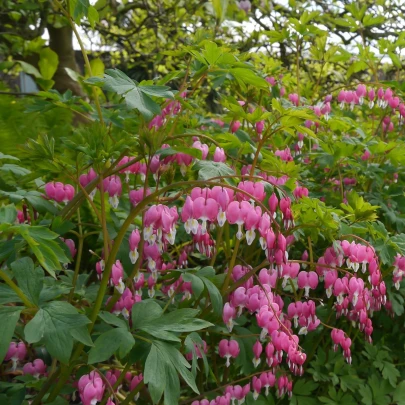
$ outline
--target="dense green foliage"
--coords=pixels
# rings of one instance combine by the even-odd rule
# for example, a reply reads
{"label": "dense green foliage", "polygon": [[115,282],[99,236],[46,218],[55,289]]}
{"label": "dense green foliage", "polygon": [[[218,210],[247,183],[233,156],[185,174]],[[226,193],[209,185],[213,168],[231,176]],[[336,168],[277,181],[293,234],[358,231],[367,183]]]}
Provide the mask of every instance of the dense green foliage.
{"label": "dense green foliage", "polygon": [[[65,2],[4,2],[5,18],[16,22],[19,35],[8,35],[1,52],[9,58],[0,66],[11,75],[22,69],[35,77],[42,91],[27,97],[0,95],[0,136],[5,142],[0,154],[0,263],[0,359],[7,358],[1,367],[0,402],[27,405],[81,403],[73,383],[96,369],[103,375],[105,387],[104,404],[110,396],[114,404],[182,404],[223,394],[226,385],[245,384],[268,367],[264,359],[256,370],[252,348],[262,331],[255,317],[245,309],[230,332],[222,319],[223,308],[241,282],[229,278],[236,265],[249,267],[252,284],[265,291],[254,274],[274,264],[261,248],[258,235],[250,245],[246,235],[239,239],[235,223],[212,220],[207,232],[214,248],[211,253],[200,247],[180,217],[174,239],[169,235],[160,254],[159,276],[153,288],[147,283],[154,271],[145,252],[145,215],[156,203],[182,212],[193,188],[220,186],[234,190],[267,213],[269,196],[290,197],[294,224],[287,224],[279,211],[271,226],[277,234],[294,239],[288,247],[288,260],[319,273],[319,260],[331,246],[338,255],[341,240],[374,247],[389,301],[369,316],[373,324],[372,344],[356,319],[338,315],[336,296],[327,297],[322,280],[310,292],[320,324],[299,340],[299,348],[306,356],[303,376],[293,376],[285,361],[273,373],[293,379],[292,397],[278,395],[275,387],[255,400],[250,392],[246,404],[405,404],[405,284],[393,279],[395,258],[405,256],[404,128],[400,105],[405,102],[401,53],[405,43],[401,30],[401,3],[334,2],[328,7],[319,1],[303,12],[304,3],[291,2],[288,7],[265,1],[245,12],[236,1],[188,2],[98,2],[93,7],[85,0]],[[41,29],[50,24],[97,31],[104,43],[118,48],[108,60],[102,52],[92,53],[83,73],[64,69],[77,88],[62,94],[54,89],[61,57],[41,39]],[[123,293],[109,283],[117,259],[122,263],[125,287],[144,296],[124,311],[111,312]],[[356,91],[360,83],[398,98],[398,104],[373,103],[368,92],[363,103],[338,99],[341,90]],[[285,322],[288,304],[307,300],[295,277],[283,285],[281,276],[270,290],[283,301]],[[74,185],[75,197],[56,203],[43,187],[53,180]],[[330,327],[341,329],[350,337],[352,364],[346,362],[341,349],[334,353]],[[11,341],[24,341],[29,347],[27,358],[14,371],[6,354]],[[219,340],[232,338],[239,343],[240,352],[228,368],[218,352]],[[145,179],[131,172],[128,183],[120,166],[125,155],[146,165]],[[37,377],[20,372],[24,363],[38,358],[46,362],[48,374]],[[143,381],[133,389],[122,373],[119,381],[106,383],[107,372],[114,369],[131,373],[131,377],[143,375]],[[348,261],[336,266],[341,277],[359,277],[372,290],[368,273],[355,272]],[[244,191],[241,179],[263,184],[265,196],[261,199]],[[131,263],[129,241],[133,230],[140,230],[139,258]],[[122,184],[119,202],[105,195],[115,175]],[[253,32],[237,24],[249,21],[261,28]],[[134,206],[130,190],[145,190]],[[77,251],[73,252],[60,238],[73,238]],[[82,183],[80,177],[94,168],[95,178]],[[132,278],[144,275],[146,282],[135,288]],[[213,158],[217,148],[223,148],[224,160]],[[34,24],[38,31],[26,37],[27,26]],[[207,157],[194,141],[207,145]],[[300,330],[285,325],[291,336]],[[104,271],[94,270],[104,258]],[[190,282],[190,296],[181,288]],[[180,164],[183,155],[189,156],[188,164]],[[331,94],[330,111],[323,110]],[[302,188],[310,192],[308,196],[298,194]],[[204,340],[209,348],[201,354]],[[187,263],[180,264],[185,252]]]}

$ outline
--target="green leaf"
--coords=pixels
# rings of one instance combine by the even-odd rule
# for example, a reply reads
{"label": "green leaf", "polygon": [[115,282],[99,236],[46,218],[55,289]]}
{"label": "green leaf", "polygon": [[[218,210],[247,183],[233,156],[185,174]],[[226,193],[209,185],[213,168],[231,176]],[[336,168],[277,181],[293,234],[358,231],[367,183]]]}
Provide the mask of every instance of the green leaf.
{"label": "green leaf", "polygon": [[318,403],[317,399],[305,396],[301,396],[297,395],[294,394],[292,398],[291,399],[290,405],[318,405],[319,401]]}
{"label": "green leaf", "polygon": [[221,23],[224,19],[227,11],[229,0],[212,0],[213,8],[218,21]]}
{"label": "green leaf", "polygon": [[51,275],[55,278],[55,270],[61,269],[61,263],[68,263],[69,261],[63,249],[59,243],[53,240],[59,236],[57,234],[44,227],[36,226],[20,225],[15,228],[27,242],[43,268]]}
{"label": "green leaf", "polygon": [[105,71],[104,80],[104,86],[105,90],[117,93],[118,95],[122,95],[132,90],[137,84],[125,74],[121,71],[117,69],[109,69]]}
{"label": "green leaf", "polygon": [[108,324],[116,326],[121,328],[128,329],[128,325],[126,321],[117,317],[117,316],[112,314],[112,313],[104,311],[100,311],[98,315],[102,320]]}
{"label": "green leaf", "polygon": [[190,319],[170,324],[165,320],[165,316],[159,319],[164,323],[158,326],[162,327],[164,330],[168,330],[174,332],[189,332],[196,331],[207,328],[214,325],[213,324],[204,320],[200,319]]}
{"label": "green leaf", "polygon": [[0,363],[3,361],[8,349],[13,336],[16,325],[19,319],[20,313],[23,307],[8,307],[0,306],[0,322],[1,326],[0,331]]}
{"label": "green leaf", "polygon": [[185,282],[191,282],[192,287],[193,295],[196,299],[198,299],[204,289],[204,283],[201,279],[201,278],[189,272],[187,273],[188,272],[184,273],[182,277]]}
{"label": "green leaf", "polygon": [[362,61],[357,61],[353,63],[352,63],[347,71],[347,78],[349,78],[355,73],[357,73],[363,70],[367,70],[368,68],[368,66],[366,62]]}
{"label": "green leaf", "polygon": [[28,343],[35,343],[43,339],[46,347],[52,356],[64,363],[68,363],[73,346],[73,335],[79,338],[79,333],[77,329],[90,323],[90,320],[85,316],[77,312],[76,308],[66,302],[58,301],[54,301],[44,305],[37,313],[33,319],[26,325],[24,331],[25,337]]}
{"label": "green leaf", "polygon": [[392,245],[388,243],[389,241],[381,239],[377,239],[373,244],[373,246],[377,252],[383,264],[388,265],[392,265],[396,253],[395,249]]}
{"label": "green leaf", "polygon": [[[239,343],[240,352],[238,356],[235,360],[235,366],[240,369],[242,374],[248,375],[254,372],[254,366],[252,361],[253,355],[253,346],[257,339],[253,336],[247,336],[252,334],[250,330],[246,328],[238,326],[234,327],[235,334],[233,338]],[[238,337],[238,335],[245,335],[242,337]]]}
{"label": "green leaf", "polygon": [[233,175],[235,174],[234,170],[224,163],[220,162],[204,161],[202,160],[195,163],[192,170],[198,170],[198,178],[201,180],[209,180],[215,177],[225,176],[229,175]]}
{"label": "green leaf", "polygon": [[73,347],[73,340],[72,336],[64,331],[61,331],[54,328],[51,333],[46,333],[44,337],[45,346],[51,356],[54,357],[64,364],[68,364],[70,359],[71,354]]}
{"label": "green leaf", "polygon": [[202,153],[200,149],[176,146],[174,147],[164,148],[157,151],[156,154],[160,155],[160,159],[161,159],[168,156],[174,155],[178,153],[183,153],[194,157],[198,159],[202,159]]}
{"label": "green leaf", "polygon": [[46,200],[41,196],[34,195],[34,194],[29,192],[24,197],[27,202],[37,211],[42,214],[50,213],[53,214],[57,214],[58,210],[53,204]]}
{"label": "green leaf", "polygon": [[155,115],[160,114],[161,110],[159,105],[155,102],[148,96],[141,91],[139,87],[134,87],[131,91],[125,94],[124,97],[128,107],[131,109],[137,109],[145,118],[149,120]]}
{"label": "green leaf", "polygon": [[93,342],[91,338],[87,327],[86,326],[82,326],[82,327],[72,329],[70,332],[71,336],[76,340],[82,343],[87,346],[94,346]]}
{"label": "green leaf", "polygon": [[382,372],[383,379],[389,380],[390,384],[394,387],[396,386],[398,377],[400,376],[400,372],[398,370],[395,366],[391,361],[383,361],[377,360],[372,363]]}
{"label": "green leaf", "polygon": [[160,399],[162,395],[166,385],[166,374],[164,364],[168,362],[163,355],[159,352],[156,346],[152,344],[151,349],[148,356],[146,360],[144,371],[144,380],[145,384],[148,384],[148,389],[152,399],[153,403],[156,404]]}
{"label": "green leaf", "polygon": [[80,73],[79,73],[74,70],[67,67],[64,68],[66,72],[71,79],[76,82],[79,82],[79,80],[81,77]]}
{"label": "green leaf", "polygon": [[405,381],[403,381],[399,383],[395,390],[393,394],[393,400],[395,404],[400,405],[405,405]]}
{"label": "green leaf", "polygon": [[269,84],[266,80],[259,76],[251,70],[246,68],[231,68],[233,69],[229,69],[229,71],[235,78],[240,80],[246,84],[249,84],[259,88],[265,89],[267,90],[269,86]]}
{"label": "green leaf", "polygon": [[222,314],[223,302],[222,296],[219,290],[212,281],[211,281],[207,278],[203,276],[199,276],[203,282],[209,293],[212,307],[215,314],[219,316]]}
{"label": "green leaf", "polygon": [[364,385],[359,387],[359,393],[361,397],[362,402],[366,405],[373,405],[373,397],[372,392],[369,386],[368,385]]}
{"label": "green leaf", "polygon": [[96,8],[92,6],[89,6],[87,15],[91,28],[94,29],[95,27],[95,23],[100,21],[99,13],[98,12]]}
{"label": "green leaf", "polygon": [[144,85],[140,84],[139,89],[145,94],[152,96],[163,98],[169,98],[173,99],[174,95],[170,87],[166,86],[162,86],[156,85],[153,86],[149,85]]}
{"label": "green leaf", "polygon": [[132,308],[132,327],[136,329],[141,328],[143,325],[148,324],[161,317],[163,311],[159,304],[154,300],[145,300],[134,304]]}
{"label": "green leaf", "polygon": [[70,0],[69,4],[70,8],[70,13],[73,17],[73,18],[76,22],[80,22],[80,20],[83,16],[87,16],[89,6],[90,6],[89,0]]}
{"label": "green leaf", "polygon": [[2,153],[1,151],[0,154],[0,160],[4,159],[7,160],[11,160],[20,161],[20,159],[18,159],[18,158],[11,155],[7,155]]}
{"label": "green leaf", "polygon": [[[138,328],[147,332],[149,332],[152,326],[152,334],[156,335],[157,330],[173,332],[190,332],[200,330],[212,326],[212,324],[204,320],[193,318],[198,314],[198,310],[190,308],[179,309],[170,313],[157,317],[157,312],[153,313],[152,317],[145,318],[144,313],[140,314],[146,307],[136,308],[138,303],[133,305],[133,312],[135,308],[136,312],[133,324],[135,328]],[[153,312],[154,307],[150,306],[147,308],[151,307]]]}
{"label": "green leaf", "polygon": [[76,225],[69,221],[67,221],[63,220],[60,216],[56,216],[53,220],[52,225],[51,227],[52,231],[60,235],[63,235],[74,229]]}
{"label": "green leaf", "polygon": [[6,223],[9,224],[14,224],[17,218],[17,211],[14,205],[12,204],[8,204],[10,205],[4,205],[0,207],[0,224]]}
{"label": "green leaf", "polygon": [[152,94],[153,96],[166,98],[170,95],[173,99],[173,93],[168,91],[166,86],[141,86],[118,69],[109,69],[105,71],[104,80],[104,87],[107,91],[111,91],[123,96],[128,107],[132,109],[137,109],[146,119],[150,119],[161,112],[160,107],[148,94]]}
{"label": "green leaf", "polygon": [[388,54],[396,68],[400,69],[402,68],[402,64],[400,58],[396,54],[392,52],[388,52]]}
{"label": "green leaf", "polygon": [[209,65],[214,66],[215,66],[217,62],[223,53],[222,49],[218,47],[219,46],[215,43],[211,41],[207,41],[206,40],[204,49],[205,48],[202,52],[202,54]]}
{"label": "green leaf", "polygon": [[[60,301],[55,301],[46,304],[42,309],[47,313],[49,318],[55,326],[55,329],[62,330],[69,330],[67,329],[83,326],[89,324],[90,320],[84,315],[78,313],[76,308],[70,304],[66,302]],[[48,322],[47,320],[47,327],[49,327]]]}
{"label": "green leaf", "polygon": [[127,329],[121,328],[115,328],[101,334],[94,343],[94,347],[90,350],[88,360],[88,364],[92,364],[104,361],[109,359],[114,353],[118,352],[120,359],[126,356],[132,348],[135,343],[135,341],[131,333]]}
{"label": "green leaf", "polygon": [[293,393],[294,395],[298,395],[309,396],[314,391],[318,388],[319,384],[313,381],[310,381],[302,379],[298,379],[295,383],[293,387]]}
{"label": "green leaf", "polygon": [[25,340],[29,343],[35,343],[40,341],[44,337],[45,329],[45,321],[46,315],[44,310],[40,309],[35,315],[33,319],[25,326],[24,331]]}
{"label": "green leaf", "polygon": [[196,346],[198,347],[204,363],[205,375],[207,379],[209,374],[210,369],[207,358],[206,354],[204,352],[204,343],[202,339],[196,332],[191,332],[186,338],[184,342],[186,348],[188,352],[191,352],[193,356],[192,361],[192,372],[194,377],[196,377],[196,372],[198,368],[197,362],[198,358],[197,357]]}
{"label": "green leaf", "polygon": [[30,301],[30,302],[38,306],[40,294],[43,286],[44,274],[43,270],[39,267],[35,268],[32,259],[28,257],[24,257],[16,261],[11,264],[11,268],[16,279],[18,285]]}
{"label": "green leaf", "polygon": [[395,244],[395,246],[401,255],[405,255],[405,234],[403,233],[395,235],[394,236],[390,238],[390,241]]}
{"label": "green leaf", "polygon": [[68,401],[64,398],[60,396],[58,396],[55,400],[51,402],[47,402],[47,405],[70,405]]}
{"label": "green leaf", "polygon": [[173,333],[163,330],[158,326],[160,325],[144,325],[141,330],[161,340],[175,342],[181,342],[181,339]]}
{"label": "green leaf", "polygon": [[160,352],[164,354],[172,363],[178,372],[183,378],[186,383],[192,388],[195,393],[199,394],[198,388],[197,388],[194,377],[188,369],[190,365],[181,353],[172,345],[168,343],[159,341],[155,341],[154,344],[159,348]]}
{"label": "green leaf", "polygon": [[40,59],[38,63],[39,68],[42,76],[46,81],[52,79],[57,69],[59,61],[59,58],[56,52],[54,52],[51,48],[47,47],[42,49],[40,53]]}
{"label": "green leaf", "polygon": [[91,71],[92,69],[92,75],[98,77],[103,77],[105,70],[105,66],[103,62],[100,58],[95,58],[90,61]]}
{"label": "green leaf", "polygon": [[3,304],[14,303],[18,303],[22,302],[20,298],[18,296],[8,285],[4,284],[0,284],[0,305]]}
{"label": "green leaf", "polygon": [[372,14],[367,14],[366,16],[365,14],[363,21],[362,21],[364,26],[367,27],[373,25],[379,25],[385,22],[385,17],[381,15],[377,16],[374,17]]}
{"label": "green leaf", "polygon": [[364,200],[364,198],[358,195],[355,191],[351,191],[347,196],[348,204],[342,204],[340,205],[343,210],[351,214],[349,217],[351,222],[370,221],[375,221],[378,217],[376,212],[379,206],[374,206]]}
{"label": "green leaf", "polygon": [[4,172],[11,173],[17,176],[24,176],[30,173],[30,170],[24,168],[14,164],[5,164],[0,167],[0,170]]}
{"label": "green leaf", "polygon": [[22,70],[26,73],[31,75],[38,79],[42,77],[40,72],[32,65],[26,62],[22,61],[16,60],[20,65]]}
{"label": "green leaf", "polygon": [[164,390],[164,405],[177,405],[179,400],[180,394],[180,383],[175,367],[170,363],[165,363],[165,374],[166,384]]}

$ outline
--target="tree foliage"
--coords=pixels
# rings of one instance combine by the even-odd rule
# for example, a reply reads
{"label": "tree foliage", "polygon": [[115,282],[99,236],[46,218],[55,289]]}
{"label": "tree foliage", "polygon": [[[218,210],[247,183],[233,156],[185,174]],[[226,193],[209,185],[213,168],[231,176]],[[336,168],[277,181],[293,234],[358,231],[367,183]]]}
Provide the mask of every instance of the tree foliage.
{"label": "tree foliage", "polygon": [[[290,2],[288,6],[268,1],[252,4],[248,1],[130,2],[71,0],[67,2],[4,2],[0,21],[4,36],[2,69],[11,75],[22,69],[35,78],[42,91],[23,99],[12,92],[2,98],[0,133],[11,145],[0,154],[0,262],[0,312],[1,402],[36,405],[77,403],[148,404],[226,403],[236,400],[247,403],[336,404],[400,404],[404,402],[404,310],[405,240],[403,126],[405,114],[401,51],[403,46],[401,2]],[[82,32],[96,32],[103,44],[111,47],[111,58],[99,51],[82,53],[85,69],[79,71],[52,45],[52,31],[60,29],[80,42]],[[61,67],[73,89],[61,93],[57,77]],[[50,34],[50,44],[41,38],[46,26]]]}

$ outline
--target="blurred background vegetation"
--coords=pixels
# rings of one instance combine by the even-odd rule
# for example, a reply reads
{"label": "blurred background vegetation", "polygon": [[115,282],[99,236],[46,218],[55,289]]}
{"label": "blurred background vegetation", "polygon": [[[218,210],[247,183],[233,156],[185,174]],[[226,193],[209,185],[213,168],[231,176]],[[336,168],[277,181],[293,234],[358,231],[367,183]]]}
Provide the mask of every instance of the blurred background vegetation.
{"label": "blurred background vegetation", "polygon": [[[78,23],[82,45],[77,42],[64,16],[60,13],[57,0],[0,0],[0,136],[3,153],[15,152],[16,145],[41,132],[56,136],[68,133],[71,121],[76,125],[80,120],[71,112],[57,108],[45,113],[29,112],[36,90],[54,89],[62,93],[67,91],[86,99],[86,88],[82,80],[87,77],[80,45],[85,48],[91,60],[93,75],[102,75],[106,68],[117,67],[138,81],[161,77],[170,73],[175,78],[184,63],[184,56],[179,46],[188,46],[205,38],[212,39],[237,51],[243,60],[246,51],[254,52],[250,62],[260,65],[268,75],[284,74],[294,82],[298,77],[303,95],[314,101],[322,94],[358,81],[395,80],[399,83],[403,76],[403,58],[401,52],[405,46],[404,21],[405,5],[402,0],[337,1],[333,0],[324,1],[218,0],[207,1],[203,0],[69,0],[69,5]],[[217,111],[215,86],[206,86],[201,95],[212,113]],[[299,19],[305,10],[311,23],[309,32],[300,32]],[[171,83],[176,86],[176,78]]]}

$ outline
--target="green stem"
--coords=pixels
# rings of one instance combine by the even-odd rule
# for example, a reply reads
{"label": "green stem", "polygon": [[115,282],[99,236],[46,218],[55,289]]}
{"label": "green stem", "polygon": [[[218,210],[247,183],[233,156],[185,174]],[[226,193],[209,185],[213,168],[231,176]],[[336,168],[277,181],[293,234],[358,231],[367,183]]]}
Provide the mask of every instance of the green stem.
{"label": "green stem", "polygon": [[142,340],[150,344],[154,343],[151,340],[139,335],[134,334],[134,336],[133,334],[134,338]]}
{"label": "green stem", "polygon": [[[89,76],[92,76],[92,71],[89,59],[82,40],[76,26],[75,22],[70,14],[69,9],[66,11],[60,2],[61,1],[55,0],[55,2],[61,11],[68,19],[70,25],[79,44],[81,51]],[[100,104],[97,93],[97,89],[93,86],[93,96],[95,105],[101,124],[105,126],[104,122]]]}
{"label": "green stem", "polygon": [[[247,195],[254,200],[256,200],[253,196],[237,188],[224,183],[212,181],[183,181],[174,183],[162,188],[146,197],[135,207],[131,211],[122,226],[116,237],[109,253],[96,299],[90,317],[89,330],[90,334],[93,329],[103,302],[112,270],[112,266],[114,263],[120,247],[127,231],[136,217],[149,204],[153,202],[158,196],[163,194],[172,189],[183,187],[190,188],[196,186],[206,187],[207,185],[220,186],[230,188]],[[48,401],[53,401],[64,386],[70,375],[70,369],[66,367],[63,371],[60,379],[51,394]],[[84,347],[81,342],[76,348],[71,358],[70,364],[79,357]],[[234,260],[236,260],[236,251]]]}
{"label": "green stem", "polygon": [[240,239],[236,239],[236,242],[234,248],[232,257],[229,265],[228,272],[225,279],[222,289],[222,294],[225,294],[229,286],[233,268],[235,264],[238,251],[240,243]]}
{"label": "green stem", "polygon": [[300,101],[300,70],[299,72],[300,67],[299,63],[300,53],[300,42],[301,41],[297,40],[296,47],[297,48],[296,55],[296,73],[297,87],[298,101],[298,105]]}
{"label": "green stem", "polygon": [[48,393],[50,387],[58,376],[60,372],[60,369],[57,369],[56,371],[49,376],[47,380],[43,385],[41,389],[32,402],[31,405],[40,405],[43,397]]}
{"label": "green stem", "polygon": [[106,259],[109,255],[110,245],[109,241],[109,237],[106,224],[106,215],[105,200],[105,196],[103,184],[103,180],[101,178],[100,181],[99,186],[100,190],[100,194],[101,216],[101,225],[103,234],[104,254],[104,259]]}
{"label": "green stem", "polygon": [[18,296],[27,308],[36,308],[36,306],[30,302],[30,301],[23,292],[13,281],[3,270],[0,270],[0,276],[5,282]]}
{"label": "green stem", "polygon": [[[94,190],[99,183],[100,177],[104,179],[109,176],[115,174],[129,166],[138,162],[144,158],[141,156],[131,160],[127,163],[118,167],[116,167],[120,161],[127,151],[125,150],[116,160],[105,172],[100,174],[94,179],[83,189],[89,194]],[[81,192],[76,194],[72,200],[60,211],[59,216],[65,219],[69,219],[82,203],[85,198],[85,194],[82,190]]]}
{"label": "green stem", "polygon": [[226,251],[226,255],[227,261],[230,256],[230,235],[229,224],[227,221],[224,226],[225,228],[225,239]]}
{"label": "green stem", "polygon": [[[59,379],[56,385],[48,397],[46,402],[51,402],[55,400],[59,393],[64,387],[71,374],[72,369],[73,371],[73,366],[69,367],[65,365],[61,365],[61,374]],[[38,401],[38,405],[41,404]],[[32,405],[37,405],[33,403]]]}
{"label": "green stem", "polygon": [[297,293],[293,282],[290,277],[288,280],[291,287],[293,291],[295,301],[297,301]]}
{"label": "green stem", "polygon": [[70,303],[73,299],[74,293],[80,269],[81,260],[82,256],[84,240],[83,237],[83,231],[81,223],[80,208],[79,208],[77,212],[79,225],[78,226],[79,230],[78,249],[76,260],[74,273],[72,283],[72,288],[69,294],[68,301]]}
{"label": "green stem", "polygon": [[121,404],[122,405],[128,405],[130,402],[139,391],[143,388],[144,384],[144,382],[142,381],[128,394],[126,398]]}
{"label": "green stem", "polygon": [[212,266],[216,263],[215,262],[222,240],[223,231],[224,226],[221,226],[217,234],[216,243],[216,247],[215,252],[211,259],[210,264],[210,266]]}
{"label": "green stem", "polygon": [[29,209],[31,220],[31,225],[35,225],[35,215],[33,207],[30,205],[29,204]]}

